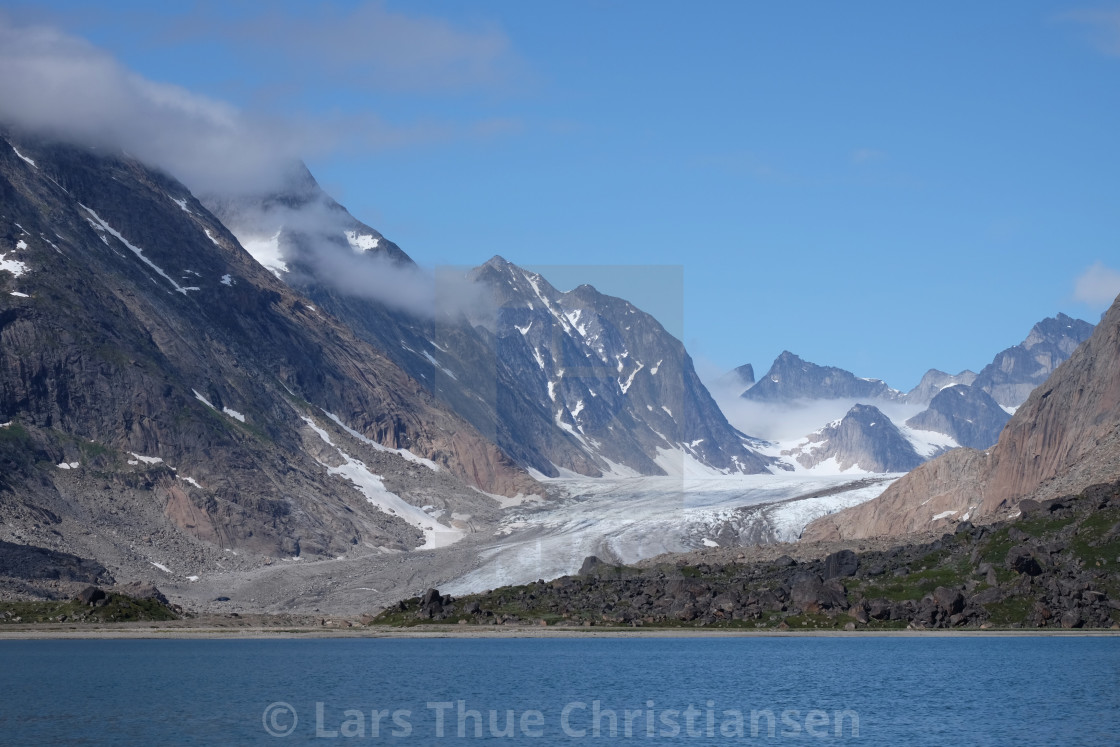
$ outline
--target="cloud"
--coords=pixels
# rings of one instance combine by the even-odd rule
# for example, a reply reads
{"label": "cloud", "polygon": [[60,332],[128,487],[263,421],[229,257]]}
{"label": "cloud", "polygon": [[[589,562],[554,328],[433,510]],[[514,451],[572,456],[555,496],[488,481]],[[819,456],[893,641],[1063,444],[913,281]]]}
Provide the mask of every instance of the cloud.
{"label": "cloud", "polygon": [[1062,14],[1058,20],[1070,21],[1080,23],[1089,27],[1090,35],[1090,40],[1097,49],[1108,56],[1120,56],[1120,10],[1081,10]]}
{"label": "cloud", "polygon": [[196,189],[224,183],[236,188],[257,186],[277,179],[310,141],[298,126],[254,119],[228,105],[173,85],[153,82],[128,70],[107,53],[78,38],[45,26],[13,27],[0,16],[0,121],[16,128],[59,139],[124,150],[143,161],[166,170]]}
{"label": "cloud", "polygon": [[1110,268],[1098,261],[1088,268],[1076,279],[1073,296],[1075,300],[1096,307],[1107,306],[1111,305],[1120,293],[1120,272]]}
{"label": "cloud", "polygon": [[[262,192],[282,181],[293,162],[341,153],[357,155],[420,145],[500,137],[521,131],[521,122],[514,118],[487,118],[471,121],[422,121],[395,124],[366,109],[284,119],[251,113],[178,86],[150,80],[128,69],[104,50],[48,25],[16,26],[0,12],[0,123],[22,130],[74,142],[122,150],[177,177],[195,192]],[[384,76],[421,85],[483,79],[496,64],[495,55],[507,46],[495,31],[472,35],[457,32],[446,23],[426,19],[418,20],[385,11],[379,4],[366,4],[347,14],[307,22],[304,46],[296,45],[296,31],[305,27],[295,20],[270,15],[273,24],[292,38],[274,38],[273,58],[304,54],[323,55],[319,65],[297,65],[305,76],[354,61],[349,73],[356,80]],[[337,51],[328,52],[331,18],[351,31],[336,38]],[[371,43],[358,44],[361,28],[376,26]],[[410,48],[400,60],[388,52],[403,44]],[[253,35],[265,33],[254,27]]]}
{"label": "cloud", "polygon": [[384,238],[377,234],[379,248],[358,252],[346,237],[347,232],[370,237],[370,230],[319,189],[305,172],[302,177],[289,175],[289,188],[281,200],[242,196],[233,199],[205,194],[201,200],[246,247],[270,243],[278,235],[280,253],[288,270],[285,280],[295,285],[328,285],[345,295],[376,300],[388,306],[426,319],[484,309],[488,301],[481,288],[467,280],[463,272],[434,272],[414,264],[403,257],[390,255],[383,244]]}
{"label": "cloud", "polygon": [[[111,55],[88,42],[48,26],[15,26],[0,12],[0,124],[28,134],[122,151],[177,178],[210,204],[242,242],[272,237],[279,228],[306,240],[299,255],[316,281],[332,284],[346,294],[370,298],[428,318],[442,310],[460,311],[476,301],[472,290],[445,277],[439,278],[410,263],[354,252],[345,239],[345,231],[361,226],[351,215],[316,189],[308,191],[301,160],[340,150],[364,152],[442,141],[499,137],[520,129],[518,120],[497,118],[465,123],[425,122],[404,127],[389,123],[372,112],[291,121],[256,115],[177,86],[152,81],[128,69]],[[374,9],[390,28],[430,46],[446,41],[450,46],[434,64],[433,70],[472,54],[487,57],[442,25],[426,26],[426,36],[400,16]],[[261,209],[264,195],[290,190],[308,199],[297,207]],[[418,50],[413,50],[411,65],[420,67]],[[239,209],[222,212],[218,204]]]}

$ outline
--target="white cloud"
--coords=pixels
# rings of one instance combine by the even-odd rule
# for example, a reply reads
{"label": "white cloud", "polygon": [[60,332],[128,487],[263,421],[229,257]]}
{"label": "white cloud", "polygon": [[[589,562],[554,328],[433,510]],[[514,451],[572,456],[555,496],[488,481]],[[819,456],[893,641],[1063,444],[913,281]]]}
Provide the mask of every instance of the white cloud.
{"label": "white cloud", "polygon": [[[390,122],[367,108],[287,119],[258,115],[171,84],[152,81],[128,69],[103,49],[48,25],[16,25],[0,11],[0,123],[37,134],[90,145],[120,149],[175,176],[196,192],[251,193],[265,191],[283,181],[293,162],[342,152],[352,155],[432,143],[499,137],[520,130],[520,120],[509,118],[457,121]],[[386,86],[453,87],[497,77],[504,64],[506,40],[498,31],[462,32],[437,19],[417,19],[387,11],[378,3],[367,3],[344,15],[328,10],[303,20],[271,14],[243,22],[245,28],[208,24],[210,32],[243,35],[243,43],[262,47],[252,62],[297,71],[309,91],[329,85],[352,91],[377,78]]]}
{"label": "white cloud", "polygon": [[1074,295],[1074,300],[1096,307],[1111,305],[1120,293],[1120,272],[1105,266],[1102,262],[1097,261],[1080,275],[1075,282]]}
{"label": "white cloud", "polygon": [[14,27],[0,16],[0,121],[19,129],[84,144],[123,149],[143,161],[161,167],[196,189],[217,186],[258,188],[276,179],[310,140],[296,128],[274,122],[257,121],[228,105],[172,85],[150,81],[128,70],[107,53],[78,38],[45,26]]}

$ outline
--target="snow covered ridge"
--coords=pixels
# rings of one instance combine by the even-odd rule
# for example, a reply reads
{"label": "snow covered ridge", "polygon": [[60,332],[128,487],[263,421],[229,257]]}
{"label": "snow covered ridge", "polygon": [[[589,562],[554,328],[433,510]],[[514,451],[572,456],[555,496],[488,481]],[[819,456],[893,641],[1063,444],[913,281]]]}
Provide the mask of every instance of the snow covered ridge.
{"label": "snow covered ridge", "polygon": [[106,222],[94,211],[83,204],[78,204],[92,217],[91,224],[97,231],[110,234],[135,254],[138,258],[171,284],[175,290],[185,295],[190,291],[199,291],[199,287],[187,287],[181,286],[149,258],[145,257],[142,249],[132,244]]}

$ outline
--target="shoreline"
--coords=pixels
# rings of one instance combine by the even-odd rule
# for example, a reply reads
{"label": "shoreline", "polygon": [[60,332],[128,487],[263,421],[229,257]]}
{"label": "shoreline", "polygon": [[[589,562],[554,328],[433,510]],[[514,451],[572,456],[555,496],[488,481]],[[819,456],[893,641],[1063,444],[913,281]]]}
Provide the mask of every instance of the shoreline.
{"label": "shoreline", "polygon": [[129,625],[77,627],[60,625],[37,625],[0,630],[0,642],[12,640],[141,640],[146,639],[189,640],[406,639],[454,638],[463,639],[662,638],[803,638],[808,637],[851,638],[1054,637],[1120,638],[1120,630],[1100,629],[1043,630],[1025,629],[957,630],[807,630],[799,631],[724,629],[599,627],[476,626],[466,629],[457,625],[430,625],[410,627],[332,627],[299,625],[224,627],[205,625],[179,627],[149,623]]}

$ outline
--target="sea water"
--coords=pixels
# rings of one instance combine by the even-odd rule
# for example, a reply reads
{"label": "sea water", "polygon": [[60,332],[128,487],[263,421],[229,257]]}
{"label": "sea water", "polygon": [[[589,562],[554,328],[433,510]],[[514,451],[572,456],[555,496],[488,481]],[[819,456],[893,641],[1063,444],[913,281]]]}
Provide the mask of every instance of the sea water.
{"label": "sea water", "polygon": [[798,741],[876,744],[1099,745],[1120,743],[1120,637],[879,637],[833,637],[474,639],[162,640],[45,640],[0,642],[0,742],[7,744],[315,744],[338,743],[443,744],[494,741],[510,744],[725,744]]}

